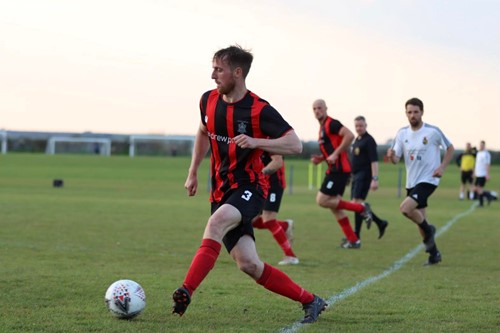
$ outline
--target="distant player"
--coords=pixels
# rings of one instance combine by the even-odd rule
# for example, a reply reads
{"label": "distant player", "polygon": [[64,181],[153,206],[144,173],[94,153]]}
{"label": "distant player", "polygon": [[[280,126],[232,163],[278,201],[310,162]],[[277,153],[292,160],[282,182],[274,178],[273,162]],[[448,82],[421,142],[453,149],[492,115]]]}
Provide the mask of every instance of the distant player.
{"label": "distant player", "polygon": [[266,152],[262,155],[262,159],[265,166],[262,172],[265,174],[270,186],[268,196],[262,214],[257,219],[253,221],[253,227],[259,229],[268,229],[271,233],[276,241],[283,251],[285,256],[278,264],[281,265],[294,265],[299,264],[299,260],[292,249],[293,231],[293,220],[277,220],[277,215],[279,211],[281,202],[286,185],[285,172],[285,165],[283,156],[279,155],[272,155]]}
{"label": "distant player", "polygon": [[485,196],[484,191],[485,184],[490,178],[490,171],[491,157],[490,153],[486,149],[485,144],[485,140],[480,142],[479,150],[476,156],[476,163],[474,172],[475,180],[475,188],[479,201],[479,206],[483,208],[484,202],[484,198],[486,197],[490,204],[490,196]]}
{"label": "distant player", "polygon": [[[431,265],[439,263],[442,258],[435,242],[435,235],[436,229],[433,225],[428,224],[426,210],[428,199],[437,187],[445,169],[453,157],[454,149],[453,145],[438,127],[424,123],[422,119],[424,111],[423,102],[417,98],[412,98],[405,103],[406,115],[410,125],[402,128],[397,133],[393,147],[388,149],[387,156],[395,165],[404,156],[406,171],[406,182],[407,196],[400,205],[400,212],[417,225],[427,252],[430,254],[426,264]],[[446,150],[441,162],[440,147]]]}
{"label": "distant player", "polygon": [[457,164],[460,168],[461,173],[460,176],[461,184],[460,186],[459,199],[463,201],[467,193],[467,199],[473,200],[474,198],[473,177],[475,162],[477,151],[474,147],[473,149],[471,145],[468,141],[464,152],[458,155],[456,160]]}
{"label": "distant player", "polygon": [[331,210],[343,232],[345,237],[341,244],[341,248],[352,249],[359,249],[361,246],[361,242],[351,227],[349,219],[344,210],[352,211],[362,214],[366,220],[371,220],[371,211],[368,203],[363,204],[341,200],[346,186],[350,178],[351,170],[348,154],[348,150],[354,138],[353,133],[339,121],[327,115],[327,107],[324,100],[320,99],[313,102],[313,112],[320,125],[318,142],[322,155],[314,155],[311,159],[312,163],[316,165],[325,161],[328,165],[323,182],[316,196],[316,201],[319,206]]}

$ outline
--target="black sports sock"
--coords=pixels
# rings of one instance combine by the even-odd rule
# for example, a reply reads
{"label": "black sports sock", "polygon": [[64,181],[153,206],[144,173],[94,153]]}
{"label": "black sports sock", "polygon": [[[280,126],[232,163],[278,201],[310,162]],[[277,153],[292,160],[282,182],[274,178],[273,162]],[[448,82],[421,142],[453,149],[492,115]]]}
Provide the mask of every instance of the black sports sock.
{"label": "black sports sock", "polygon": [[360,238],[361,227],[363,222],[363,218],[360,213],[355,212],[355,229],[354,231],[358,238],[359,240]]}
{"label": "black sports sock", "polygon": [[379,227],[383,224],[383,222],[373,211],[372,209],[372,218],[376,225]]}
{"label": "black sports sock", "polygon": [[432,231],[432,228],[431,230],[430,226],[426,220],[425,218],[422,223],[418,224],[418,225],[424,232],[426,236],[426,237],[430,235],[431,235]]}
{"label": "black sports sock", "polygon": [[479,205],[482,206],[483,206],[484,202],[484,193],[481,193],[479,196]]}
{"label": "black sports sock", "polygon": [[427,251],[430,255],[435,256],[437,254],[438,250],[436,245],[434,244],[432,248]]}

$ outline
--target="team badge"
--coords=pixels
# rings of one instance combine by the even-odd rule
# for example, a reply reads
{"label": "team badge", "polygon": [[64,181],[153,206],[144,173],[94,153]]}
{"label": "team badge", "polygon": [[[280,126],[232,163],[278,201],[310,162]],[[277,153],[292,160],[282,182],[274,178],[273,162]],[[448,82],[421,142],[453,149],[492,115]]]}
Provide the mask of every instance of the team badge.
{"label": "team badge", "polygon": [[354,154],[357,155],[361,154],[360,153],[360,149],[361,148],[357,147],[354,149]]}
{"label": "team badge", "polygon": [[247,124],[247,122],[243,121],[238,121],[238,133],[243,134],[247,133],[246,132]]}
{"label": "team badge", "polygon": [[428,140],[425,136],[423,139],[423,143],[424,145],[428,144]]}

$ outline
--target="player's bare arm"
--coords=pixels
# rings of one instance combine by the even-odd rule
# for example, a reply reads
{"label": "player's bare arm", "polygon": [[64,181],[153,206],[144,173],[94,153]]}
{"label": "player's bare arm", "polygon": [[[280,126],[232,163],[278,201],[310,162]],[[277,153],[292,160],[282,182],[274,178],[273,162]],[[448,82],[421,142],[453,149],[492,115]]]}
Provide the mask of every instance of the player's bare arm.
{"label": "player's bare arm", "polygon": [[184,186],[189,196],[193,196],[196,194],[198,186],[197,173],[199,167],[209,149],[210,143],[207,134],[207,130],[205,126],[200,121],[200,125],[196,134],[191,162],[189,169],[187,178]]}
{"label": "player's bare arm", "polygon": [[335,148],[335,150],[332,154],[327,157],[326,161],[330,164],[334,164],[337,160],[340,154],[340,153],[345,151],[349,148],[352,143],[354,139],[354,135],[348,128],[344,127],[342,127],[339,132],[339,134],[342,138],[342,140],[339,146]]}
{"label": "player's bare arm", "polygon": [[454,153],[454,149],[453,145],[449,145],[451,146],[448,146],[444,155],[442,162],[438,168],[434,171],[433,176],[434,177],[441,177],[444,173],[444,171],[452,159]]}
{"label": "player's bare arm", "polygon": [[400,158],[401,157],[396,156],[394,149],[390,148],[389,148],[386,155],[393,164],[397,164],[399,162]]}
{"label": "player's bare arm", "polygon": [[282,167],[284,162],[283,161],[283,157],[280,155],[271,155],[271,160],[265,167],[261,172],[267,175],[270,175],[274,173]]}
{"label": "player's bare arm", "polygon": [[253,138],[243,134],[234,137],[234,141],[239,147],[247,149],[254,149],[259,148],[272,154],[281,155],[285,155],[300,154],[302,151],[302,143],[298,137],[294,130],[289,130],[286,134],[279,138],[273,139]]}

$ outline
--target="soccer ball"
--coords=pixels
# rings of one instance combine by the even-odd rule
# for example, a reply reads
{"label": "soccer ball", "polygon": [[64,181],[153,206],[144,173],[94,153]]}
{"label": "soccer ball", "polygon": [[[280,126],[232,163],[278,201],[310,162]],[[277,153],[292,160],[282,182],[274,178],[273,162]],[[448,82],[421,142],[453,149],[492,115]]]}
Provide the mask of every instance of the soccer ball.
{"label": "soccer ball", "polygon": [[131,319],[137,316],[144,310],[146,303],[146,296],[142,287],[135,281],[125,279],[116,281],[109,286],[105,294],[105,302],[108,309],[113,315],[121,319]]}

